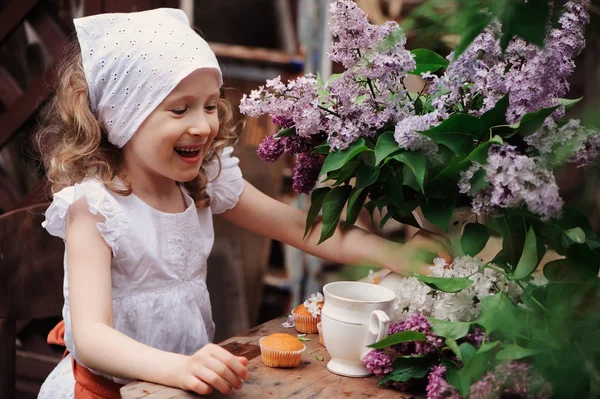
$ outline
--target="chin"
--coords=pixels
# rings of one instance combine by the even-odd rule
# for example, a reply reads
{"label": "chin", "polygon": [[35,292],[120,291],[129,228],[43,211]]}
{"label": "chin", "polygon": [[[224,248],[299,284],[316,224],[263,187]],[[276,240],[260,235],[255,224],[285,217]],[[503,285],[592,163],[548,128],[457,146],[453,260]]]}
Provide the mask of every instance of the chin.
{"label": "chin", "polygon": [[199,172],[197,169],[195,172],[185,173],[181,173],[176,180],[177,181],[183,183],[185,183],[193,180],[198,176]]}

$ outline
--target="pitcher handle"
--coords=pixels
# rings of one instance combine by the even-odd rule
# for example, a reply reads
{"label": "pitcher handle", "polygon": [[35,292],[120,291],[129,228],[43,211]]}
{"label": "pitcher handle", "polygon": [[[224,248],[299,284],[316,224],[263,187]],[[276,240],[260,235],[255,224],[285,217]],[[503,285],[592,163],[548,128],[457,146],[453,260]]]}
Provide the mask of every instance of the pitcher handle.
{"label": "pitcher handle", "polygon": [[[365,342],[365,346],[367,346],[377,342],[387,337],[389,333],[389,329],[390,319],[386,313],[380,310],[374,310],[371,314],[366,335]],[[361,361],[364,360],[364,357],[375,349],[369,347],[361,357]]]}

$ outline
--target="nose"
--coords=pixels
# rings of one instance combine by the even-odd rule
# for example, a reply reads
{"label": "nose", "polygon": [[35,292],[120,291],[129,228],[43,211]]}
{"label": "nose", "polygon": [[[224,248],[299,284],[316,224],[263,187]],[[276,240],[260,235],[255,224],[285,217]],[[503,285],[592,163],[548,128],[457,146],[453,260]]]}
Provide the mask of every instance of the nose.
{"label": "nose", "polygon": [[190,135],[197,136],[203,136],[211,134],[211,127],[209,122],[206,116],[202,113],[197,115],[194,119],[190,125],[187,130]]}

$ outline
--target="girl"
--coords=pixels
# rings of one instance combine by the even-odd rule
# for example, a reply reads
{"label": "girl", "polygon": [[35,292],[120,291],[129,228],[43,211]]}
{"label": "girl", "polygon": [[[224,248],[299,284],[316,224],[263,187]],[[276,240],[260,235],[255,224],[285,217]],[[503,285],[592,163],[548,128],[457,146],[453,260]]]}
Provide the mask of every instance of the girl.
{"label": "girl", "polygon": [[220,96],[222,76],[215,56],[204,40],[193,32],[183,11],[174,9],[160,9],[135,13],[98,15],[74,20],[77,39],[59,70],[58,90],[46,109],[37,142],[55,195],[44,224],[49,233],[65,239],[64,330],[54,329],[54,342],[64,342],[69,353],[45,381],[39,398],[119,398],[118,387],[130,380],[145,380],[206,394],[215,389],[225,394],[240,388],[248,376],[247,359],[235,356],[211,342],[214,330],[206,284],[206,260],[214,241],[212,214],[220,214],[227,220],[320,257],[342,263],[369,264],[407,273],[409,262],[420,249],[448,257],[447,244],[438,237],[423,235],[405,245],[395,244],[356,228],[337,231],[333,237],[317,247],[318,233],[312,233],[303,241],[305,215],[300,211],[269,198],[244,181],[230,145],[235,141],[230,108]]}

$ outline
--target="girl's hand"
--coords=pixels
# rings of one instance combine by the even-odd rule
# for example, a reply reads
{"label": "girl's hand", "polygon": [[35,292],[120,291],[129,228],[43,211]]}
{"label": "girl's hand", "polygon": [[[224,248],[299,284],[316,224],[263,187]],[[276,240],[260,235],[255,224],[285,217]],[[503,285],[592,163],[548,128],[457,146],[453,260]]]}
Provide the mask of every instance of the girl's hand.
{"label": "girl's hand", "polygon": [[389,264],[391,270],[400,274],[409,276],[415,274],[427,275],[430,274],[429,267],[433,265],[433,258],[440,257],[445,259],[448,264],[452,264],[452,251],[450,241],[444,236],[422,229],[404,244],[399,246],[393,255],[393,259]]}
{"label": "girl's hand", "polygon": [[214,388],[223,394],[231,394],[234,389],[240,389],[243,385],[243,380],[247,380],[249,376],[247,367],[248,359],[244,357],[239,357],[232,354],[218,345],[212,344],[208,344],[192,355],[187,357],[183,372],[181,376],[180,388],[198,393],[203,395],[210,394]]}

